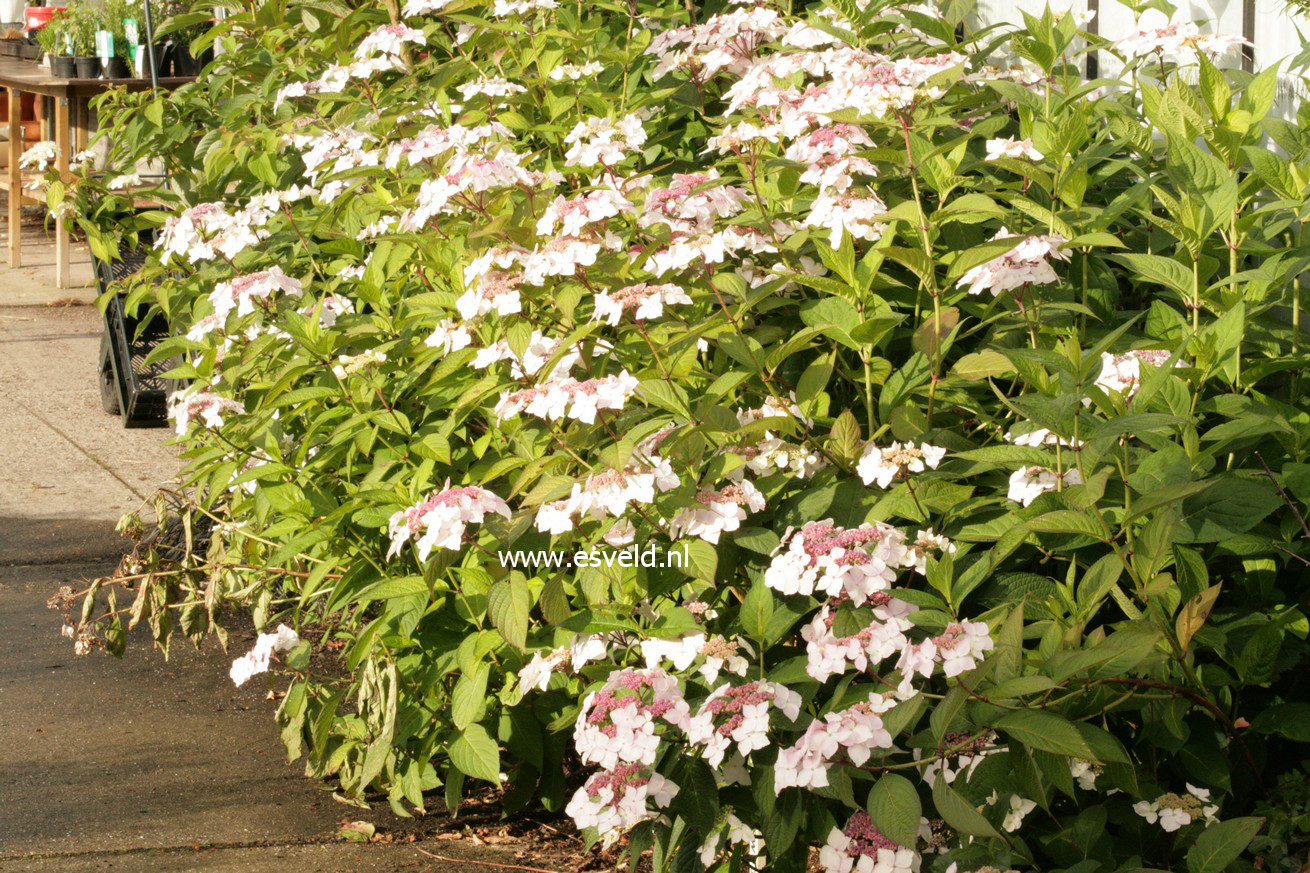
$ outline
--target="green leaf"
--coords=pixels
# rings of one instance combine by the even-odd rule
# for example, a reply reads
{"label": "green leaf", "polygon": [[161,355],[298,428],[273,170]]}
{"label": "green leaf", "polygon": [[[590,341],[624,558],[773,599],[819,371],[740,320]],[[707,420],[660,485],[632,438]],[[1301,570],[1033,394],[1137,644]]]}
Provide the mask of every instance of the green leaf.
{"label": "green leaf", "polygon": [[682,755],[678,760],[673,780],[679,787],[672,809],[687,821],[689,827],[703,837],[713,828],[719,808],[717,783],[713,772],[704,759],[697,755]]}
{"label": "green leaf", "polygon": [[[487,593],[487,612],[493,624],[505,640],[519,649],[523,649],[526,643],[531,603],[531,595],[525,581],[516,574],[495,583]],[[476,775],[466,770],[467,775]]]}
{"label": "green leaf", "polygon": [[1188,851],[1186,859],[1189,873],[1220,873],[1246,849],[1264,824],[1264,819],[1259,817],[1243,817],[1220,822],[1207,827]]}
{"label": "green leaf", "polygon": [[765,638],[774,610],[773,595],[761,579],[751,586],[742,602],[740,612],[740,620],[743,628],[750,637],[760,640]]}
{"label": "green leaf", "polygon": [[499,784],[500,764],[500,749],[496,742],[480,724],[472,724],[466,728],[454,742],[449,745],[448,753],[452,764],[460,771],[468,776]]}
{"label": "green leaf", "polygon": [[1283,503],[1269,483],[1234,475],[1225,475],[1213,480],[1214,486],[1183,501],[1183,513],[1176,541],[1182,543],[1218,542],[1251,529]]}
{"label": "green leaf", "polygon": [[892,773],[883,774],[875,783],[868,797],[868,813],[876,827],[886,836],[903,847],[912,848],[916,846],[921,812],[921,801],[913,784],[905,777]]}
{"label": "green leaf", "polygon": [[1092,536],[1098,539],[1104,539],[1104,529],[1088,513],[1069,510],[1056,510],[1034,518],[1024,523],[1024,528],[1033,531],[1049,533],[1081,534]]}
{"label": "green leaf", "polygon": [[453,690],[451,700],[451,711],[452,719],[456,727],[462,730],[481,719],[485,713],[487,687],[490,670],[489,666],[485,662],[476,664],[474,671],[460,675]]}
{"label": "green leaf", "polygon": [[952,374],[969,381],[977,381],[1014,372],[1015,367],[1008,357],[992,349],[984,350],[964,355],[952,367]]}
{"label": "green leaf", "polygon": [[1091,760],[1096,760],[1091,748],[1072,723],[1060,716],[1048,711],[1034,710],[1018,710],[1006,714],[996,722],[995,727],[1030,748]]}
{"label": "green leaf", "polygon": [[828,442],[830,449],[840,458],[847,460],[854,460],[862,450],[863,440],[861,429],[858,421],[852,412],[848,409],[842,412],[833,423]]}
{"label": "green leaf", "polygon": [[1166,286],[1185,296],[1190,296],[1193,286],[1193,278],[1191,270],[1174,260],[1160,255],[1142,254],[1120,254],[1112,257],[1128,267],[1140,277],[1150,282]]}
{"label": "green leaf", "polygon": [[718,563],[718,553],[715,546],[699,538],[682,539],[671,547],[669,554],[677,554],[680,550],[685,556],[685,566],[679,565],[683,572],[691,578],[713,583],[715,579]]}
{"label": "green leaf", "polygon": [[912,337],[912,345],[915,350],[930,358],[936,358],[942,345],[960,321],[960,310],[955,307],[943,307],[938,313],[925,313],[923,321]]}
{"label": "green leaf", "polygon": [[960,833],[977,837],[1000,837],[1000,835],[981,813],[971,805],[943,779],[937,779],[932,790],[933,801],[938,813],[945,822]]}
{"label": "green leaf", "polygon": [[1295,742],[1304,743],[1310,742],[1310,703],[1293,702],[1277,704],[1260,711],[1251,722],[1251,730],[1266,734],[1277,734]]}
{"label": "green leaf", "polygon": [[1210,587],[1192,597],[1178,614],[1175,624],[1175,632],[1181,649],[1186,652],[1194,635],[1205,623],[1221,590],[1222,583]]}
{"label": "green leaf", "polygon": [[639,387],[639,392],[649,403],[669,411],[685,415],[691,415],[686,391],[679,386],[669,381],[661,379],[650,379],[642,382]]}
{"label": "green leaf", "polygon": [[820,358],[809,365],[802,374],[797,385],[796,395],[797,403],[807,409],[811,408],[812,401],[823,391],[832,375],[834,368],[832,362],[827,358]]}

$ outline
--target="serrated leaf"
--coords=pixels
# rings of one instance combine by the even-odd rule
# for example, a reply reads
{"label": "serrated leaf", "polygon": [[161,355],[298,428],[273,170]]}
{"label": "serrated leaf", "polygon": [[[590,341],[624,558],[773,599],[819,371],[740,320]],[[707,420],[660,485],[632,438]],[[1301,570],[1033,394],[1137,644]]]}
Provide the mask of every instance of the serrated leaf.
{"label": "serrated leaf", "polygon": [[526,583],[515,574],[494,584],[487,593],[487,612],[493,624],[505,640],[519,649],[523,649],[526,643],[531,603],[531,596]]}
{"label": "serrated leaf", "polygon": [[459,737],[449,745],[448,753],[452,764],[461,772],[468,776],[499,784],[500,764],[500,749],[496,742],[480,724],[472,724],[462,731]]}
{"label": "serrated leaf", "polygon": [[958,377],[970,381],[977,381],[1014,372],[1015,367],[1008,357],[994,350],[986,349],[981,351],[964,355],[953,366],[951,372]]}
{"label": "serrated leaf", "polygon": [[484,661],[478,664],[472,672],[462,674],[456,682],[451,698],[451,716],[456,727],[462,730],[477,721],[485,714],[486,694],[490,669]]}
{"label": "serrated leaf", "polygon": [[1205,623],[1221,590],[1222,583],[1210,587],[1189,599],[1177,616],[1175,623],[1175,632],[1181,649],[1186,652],[1194,635]]}
{"label": "serrated leaf", "polygon": [[774,610],[773,595],[761,578],[751,586],[741,604],[740,619],[743,630],[754,639],[765,639]]}
{"label": "serrated leaf", "polygon": [[1094,753],[1086,741],[1072,724],[1063,717],[1047,711],[1031,710],[1016,710],[1005,715],[996,722],[995,727],[1030,748],[1096,761]]}
{"label": "serrated leaf", "polygon": [[1264,819],[1259,817],[1243,817],[1220,822],[1207,827],[1188,851],[1186,860],[1189,873],[1220,873],[1246,849],[1264,824]]}
{"label": "serrated leaf", "polygon": [[859,422],[851,411],[847,409],[842,412],[833,423],[829,439],[829,447],[837,456],[845,460],[854,460],[863,448],[863,439]]}
{"label": "serrated leaf", "polygon": [[699,538],[691,538],[679,541],[670,550],[670,556],[682,552],[681,559],[686,566],[681,566],[682,571],[691,578],[712,583],[715,579],[718,563],[718,553],[715,546]]}
{"label": "serrated leaf", "polygon": [[885,773],[877,780],[870,792],[868,800],[868,814],[877,828],[888,838],[904,847],[911,848],[916,847],[922,806],[919,796],[913,784],[905,777],[892,773]]}
{"label": "serrated leaf", "polygon": [[978,837],[999,837],[1000,835],[981,813],[971,805],[943,779],[937,779],[933,787],[932,793],[934,804],[939,815],[950,827],[963,834]]}

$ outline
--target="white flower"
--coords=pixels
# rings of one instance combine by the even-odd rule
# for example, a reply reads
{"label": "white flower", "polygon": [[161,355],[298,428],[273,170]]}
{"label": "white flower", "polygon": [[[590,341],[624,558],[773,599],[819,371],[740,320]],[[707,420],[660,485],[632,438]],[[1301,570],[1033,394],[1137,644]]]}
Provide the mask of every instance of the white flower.
{"label": "white flower", "polygon": [[1064,486],[1081,484],[1083,480],[1077,468],[1070,468],[1060,477],[1051,469],[1039,466],[1022,466],[1011,475],[1009,481],[1008,499],[1026,506],[1030,505],[1041,494],[1056,490],[1061,487],[1061,477]]}
{"label": "white flower", "polygon": [[566,664],[575,672],[586,664],[604,658],[608,651],[608,643],[600,636],[578,636],[569,646],[552,650],[546,653],[535,652],[531,662],[519,671],[518,678],[519,687],[525,690],[547,690],[551,675],[555,672],[563,669]]}
{"label": "white flower", "polygon": [[[1048,261],[1052,258],[1069,261],[1069,254],[1060,248],[1067,241],[1057,234],[1024,237],[1016,246],[1003,255],[973,267],[964,273],[957,283],[959,287],[967,286],[968,294],[975,295],[990,291],[993,296],[1027,285],[1043,285],[1059,281],[1059,276]],[[992,239],[1014,239],[1007,229],[1003,228]]]}
{"label": "white flower", "polygon": [[585,77],[594,76],[603,71],[604,67],[598,62],[589,62],[581,65],[564,63],[552,68],[547,77],[554,81],[561,81],[565,79],[576,81]]}
{"label": "white flower", "polygon": [[675,304],[692,304],[692,300],[679,286],[668,284],[658,285],[640,284],[625,287],[616,291],[598,291],[595,297],[592,321],[600,321],[612,326],[618,325],[625,312],[630,312],[633,320],[638,322],[661,318],[665,306]]}
{"label": "white flower", "polygon": [[864,811],[857,811],[851,817],[844,829],[833,828],[819,854],[819,861],[826,873],[919,873],[921,857],[911,848],[901,846],[883,835]]}
{"label": "white flower", "polygon": [[626,668],[613,672],[601,688],[584,699],[574,726],[574,745],[583,762],[611,769],[623,764],[654,765],[661,739],[656,730],[661,722],[676,728],[687,729],[690,717],[689,706],[683,698],[676,678],[660,669]]}
{"label": "white flower", "polygon": [[51,141],[40,141],[33,144],[22,153],[19,159],[19,168],[26,169],[46,170],[56,160],[58,153],[57,144]]}
{"label": "white flower", "polygon": [[455,0],[406,0],[402,13],[407,18],[439,12]]}
{"label": "white flower", "polygon": [[1170,793],[1162,795],[1152,802],[1140,801],[1133,806],[1134,810],[1150,823],[1159,823],[1162,829],[1167,832],[1176,831],[1197,820],[1203,820],[1207,826],[1217,821],[1218,805],[1210,803],[1210,791],[1186,784],[1187,794],[1181,795]]}
{"label": "white flower", "polygon": [[237,687],[242,685],[253,676],[268,671],[272,654],[289,652],[301,642],[296,631],[280,623],[275,633],[261,633],[249,652],[233,661],[230,670],[230,677]]}
{"label": "white flower", "polygon": [[543,236],[554,234],[558,227],[562,236],[577,237],[590,225],[604,222],[631,209],[634,205],[619,192],[612,189],[600,189],[572,199],[559,195],[546,208],[537,222],[536,233]]}
{"label": "white flower", "polygon": [[275,265],[266,270],[238,276],[228,281],[216,284],[209,297],[213,311],[219,318],[224,318],[235,309],[237,316],[251,315],[255,308],[255,300],[269,299],[275,292],[280,291],[289,296],[299,296],[303,293],[302,285],[298,280],[287,275]]}
{"label": "white flower", "polygon": [[1181,63],[1196,63],[1201,53],[1212,56],[1226,53],[1241,45],[1247,44],[1246,40],[1240,37],[1222,34],[1202,34],[1196,22],[1183,22],[1169,23],[1166,16],[1158,10],[1150,9],[1143,14],[1138,23],[1138,29],[1114,42],[1116,50],[1129,59],[1154,54],[1172,58]]}
{"label": "white flower", "polygon": [[569,147],[565,156],[565,166],[579,166],[588,167],[600,165],[613,166],[623,161],[629,152],[638,150],[645,144],[647,137],[640,117],[633,113],[616,120],[594,117],[576,123],[564,141]]}
{"label": "white flower", "polygon": [[446,355],[467,347],[472,343],[472,337],[466,325],[446,319],[436,326],[433,331],[424,341],[427,346],[441,349]]}
{"label": "white flower", "polygon": [[499,77],[489,77],[455,87],[465,102],[478,95],[484,95],[490,97],[503,97],[525,92],[528,90],[523,86]]}
{"label": "white flower", "polygon": [[[1034,447],[1058,445],[1064,447],[1075,447],[1074,442],[1064,438],[1045,428],[1038,428],[1031,431],[1018,435],[1008,431],[1003,436],[1004,440],[1015,445]],[[1076,447],[1080,447],[1084,444],[1079,440]]]}
{"label": "white flower", "polygon": [[344,379],[351,375],[384,363],[387,359],[386,353],[370,350],[356,355],[338,355],[338,363],[332,367],[333,374],[339,379]]}
{"label": "white flower", "polygon": [[1012,794],[1009,799],[1009,806],[1003,821],[1003,829],[1008,832],[1017,831],[1022,825],[1024,819],[1037,805],[1035,801],[1023,798],[1016,794]]}
{"label": "white flower", "polygon": [[1096,780],[1102,770],[1099,765],[1091,761],[1077,758],[1070,758],[1070,771],[1072,776],[1084,790],[1096,790]]}
{"label": "white flower", "polygon": [[735,531],[747,517],[747,510],[758,512],[765,508],[765,498],[748,479],[716,491],[703,489],[696,494],[695,499],[699,505],[683,509],[674,518],[670,527],[671,535],[675,538],[685,535],[699,537],[711,543],[718,543],[721,533]]}
{"label": "white flower", "polygon": [[402,24],[394,24],[381,27],[366,36],[356,48],[355,56],[358,61],[367,61],[378,56],[397,58],[401,56],[406,42],[421,46],[425,44],[426,40],[422,31]]}
{"label": "white flower", "polygon": [[734,748],[738,754],[745,756],[768,745],[769,713],[771,708],[776,708],[788,719],[793,721],[799,716],[801,701],[800,695],[777,683],[761,680],[737,686],[723,683],[701,705],[686,727],[687,741],[694,745],[704,745],[702,756],[714,767],[720,766],[728,752]]}
{"label": "white flower", "polygon": [[107,184],[108,190],[120,190],[140,185],[141,183],[141,177],[135,173],[129,173],[113,177]]}
{"label": "white flower", "polygon": [[627,400],[637,389],[639,382],[625,370],[616,375],[600,377],[580,382],[567,376],[555,376],[533,388],[504,392],[496,405],[495,410],[499,421],[525,413],[551,421],[566,417],[588,424],[594,424],[599,410],[622,410]]}
{"label": "white flower", "polygon": [[[905,652],[919,651],[909,643],[905,633],[913,627],[909,617],[917,608],[884,592],[878,592],[868,597],[873,609],[873,619],[869,625],[848,636],[838,636],[832,629],[835,616],[829,604],[822,606],[808,625],[802,628],[801,635],[806,642],[807,673],[817,681],[824,682],[832,676],[846,673],[849,665],[862,672],[895,655],[902,655],[899,665],[904,671]],[[925,675],[930,675],[935,663],[936,648],[926,649],[927,658]]]}
{"label": "white flower", "polygon": [[811,203],[811,210],[805,221],[805,225],[827,229],[829,233],[828,244],[835,249],[841,247],[843,231],[855,238],[873,241],[880,238],[885,227],[883,223],[873,220],[887,212],[886,204],[873,194],[857,197],[842,193],[823,193]]}
{"label": "white flower", "polygon": [[[1140,386],[1143,375],[1142,364],[1159,368],[1165,365],[1173,355],[1168,350],[1149,350],[1141,349],[1129,351],[1118,355],[1102,352],[1101,371],[1094,383],[1106,392],[1115,392],[1123,396],[1125,400],[1131,400]],[[1187,366],[1183,361],[1178,360],[1173,363],[1173,368],[1181,368]]]}
{"label": "white flower", "polygon": [[657,808],[667,807],[679,791],[678,786],[642,764],[619,764],[589,778],[585,785],[577,790],[565,808],[579,829],[595,828],[603,838],[617,837],[619,833],[644,820],[655,817],[658,813],[647,805],[652,800]]}
{"label": "white flower", "polygon": [[174,420],[178,435],[185,435],[192,423],[198,419],[206,427],[217,429],[223,425],[222,415],[229,413],[245,413],[245,406],[238,401],[217,395],[206,388],[194,386],[177,391],[170,395],[168,402],[168,417]]}
{"label": "white flower", "polygon": [[834,758],[843,751],[857,767],[868,761],[875,749],[890,749],[893,745],[892,737],[883,725],[881,715],[895,705],[896,700],[872,692],[867,699],[839,712],[832,712],[810,723],[806,732],[796,744],[779,752],[775,770],[774,790],[779,791],[787,787],[820,788],[828,786],[828,771]]}
{"label": "white flower", "polygon": [[935,656],[941,662],[943,674],[948,677],[957,676],[976,667],[985,652],[992,650],[995,646],[986,623],[965,621],[948,624],[942,634],[929,640],[935,649]]}
{"label": "white flower", "polygon": [[945,536],[937,534],[930,528],[926,530],[920,530],[914,540],[908,543],[907,547],[908,557],[912,562],[915,569],[921,576],[926,574],[928,556],[933,552],[954,555],[958,547]]}
{"label": "white flower", "polygon": [[557,0],[495,0],[492,11],[493,16],[500,18],[515,17],[521,17],[529,12],[539,10],[543,11],[558,8]]}
{"label": "white flower", "polygon": [[914,565],[916,559],[908,552],[902,533],[889,525],[866,523],[854,529],[839,528],[830,520],[806,523],[800,530],[787,532],[764,575],[765,585],[786,595],[811,595],[818,592],[829,597],[848,596],[856,606],[862,605],[875,593],[886,590],[894,582],[899,569]]}
{"label": "white flower", "polygon": [[871,442],[866,446],[857,465],[856,472],[865,484],[876,484],[881,488],[888,488],[894,480],[908,478],[910,474],[922,472],[926,469],[938,467],[946,452],[944,448],[924,443],[918,444],[893,442],[888,448],[881,449]]}
{"label": "white flower", "polygon": [[649,670],[661,666],[661,662],[666,660],[671,663],[674,670],[679,672],[687,670],[698,656],[706,640],[705,635],[701,633],[675,639],[649,639],[640,643],[639,648]]}
{"label": "white flower", "polygon": [[1020,159],[1026,159],[1036,162],[1043,160],[1044,155],[1035,148],[1031,139],[1022,140],[994,138],[986,141],[986,160],[994,160],[1000,157],[1006,157]]}
{"label": "white flower", "polygon": [[391,545],[386,557],[390,558],[398,553],[405,542],[414,539],[420,561],[425,561],[433,548],[461,550],[466,525],[483,521],[487,513],[496,513],[508,519],[513,516],[505,501],[493,493],[477,486],[451,487],[448,480],[442,490],[406,509],[395,513],[388,522]]}

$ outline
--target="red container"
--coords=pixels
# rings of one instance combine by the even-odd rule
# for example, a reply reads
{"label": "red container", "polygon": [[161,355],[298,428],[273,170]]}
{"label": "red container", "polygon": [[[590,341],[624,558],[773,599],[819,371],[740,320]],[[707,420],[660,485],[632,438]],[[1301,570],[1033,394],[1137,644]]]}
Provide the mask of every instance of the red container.
{"label": "red container", "polygon": [[59,12],[63,12],[68,7],[26,7],[24,14],[25,25],[29,32],[34,32],[42,28]]}

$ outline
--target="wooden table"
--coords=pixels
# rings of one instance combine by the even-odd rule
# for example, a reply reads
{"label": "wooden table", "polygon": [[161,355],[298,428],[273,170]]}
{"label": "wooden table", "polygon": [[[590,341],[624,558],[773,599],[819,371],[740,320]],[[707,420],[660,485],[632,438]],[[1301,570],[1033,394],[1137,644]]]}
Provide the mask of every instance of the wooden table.
{"label": "wooden table", "polygon": [[[11,267],[21,266],[21,207],[23,200],[23,179],[18,160],[23,152],[21,117],[21,93],[30,93],[50,99],[53,103],[53,139],[56,145],[56,166],[62,172],[67,172],[74,149],[86,148],[91,133],[87,100],[114,87],[138,92],[150,88],[149,79],[95,79],[65,78],[52,75],[48,69],[33,62],[9,57],[0,57],[0,88],[7,90],[9,103],[9,164],[7,173],[0,177],[0,190],[8,191],[9,252],[7,261]],[[56,285],[61,288],[67,287],[70,271],[70,244],[67,222],[64,217],[56,217]],[[195,77],[167,77],[159,79],[160,88],[171,88],[193,81]],[[77,118],[76,127],[70,131],[70,116]],[[28,202],[42,202],[28,196]]]}

